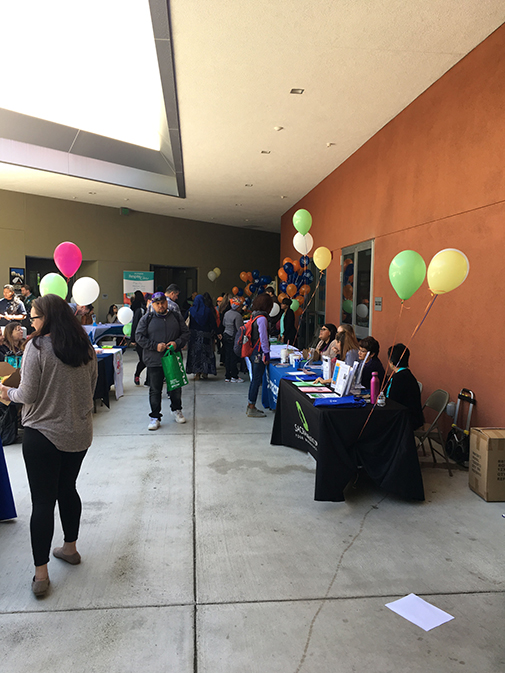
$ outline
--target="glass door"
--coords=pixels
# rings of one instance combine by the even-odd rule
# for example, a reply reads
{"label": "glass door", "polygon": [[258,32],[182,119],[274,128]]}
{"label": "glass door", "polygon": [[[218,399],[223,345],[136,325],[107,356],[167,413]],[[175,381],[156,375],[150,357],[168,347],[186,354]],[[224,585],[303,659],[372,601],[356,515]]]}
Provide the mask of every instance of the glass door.
{"label": "glass door", "polygon": [[348,247],[342,250],[341,265],[341,323],[353,325],[359,340],[371,334],[371,309],[373,258],[373,241],[367,241],[356,245]]}

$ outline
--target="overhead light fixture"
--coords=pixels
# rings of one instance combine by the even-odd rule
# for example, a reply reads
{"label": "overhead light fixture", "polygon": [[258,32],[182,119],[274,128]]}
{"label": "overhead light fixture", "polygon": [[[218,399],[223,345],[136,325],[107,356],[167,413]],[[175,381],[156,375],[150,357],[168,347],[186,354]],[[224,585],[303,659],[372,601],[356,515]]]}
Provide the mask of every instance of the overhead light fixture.
{"label": "overhead light fixture", "polygon": [[274,127],[275,132],[276,131],[280,131],[284,129],[285,128],[281,126],[278,126]]}
{"label": "overhead light fixture", "polygon": [[336,143],[331,142],[327,142],[329,143],[326,143],[327,148],[329,148],[336,145],[334,144]]}
{"label": "overhead light fixture", "polygon": [[304,89],[298,88],[293,88],[292,90],[291,88],[290,94],[295,94],[300,95],[304,93]]}

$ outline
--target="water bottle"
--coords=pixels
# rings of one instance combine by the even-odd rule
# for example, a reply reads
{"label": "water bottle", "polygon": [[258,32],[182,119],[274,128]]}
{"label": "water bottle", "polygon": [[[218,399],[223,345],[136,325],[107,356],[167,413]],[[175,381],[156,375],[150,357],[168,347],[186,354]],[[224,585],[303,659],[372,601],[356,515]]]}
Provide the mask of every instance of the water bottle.
{"label": "water bottle", "polygon": [[377,400],[380,388],[380,382],[378,376],[378,372],[372,372],[370,387],[371,404],[374,406]]}
{"label": "water bottle", "polygon": [[377,401],[377,406],[380,407],[384,407],[386,404],[386,399],[383,391],[381,391],[378,396]]}
{"label": "water bottle", "polygon": [[97,326],[96,319],[96,315],[94,314],[92,314],[92,326]]}

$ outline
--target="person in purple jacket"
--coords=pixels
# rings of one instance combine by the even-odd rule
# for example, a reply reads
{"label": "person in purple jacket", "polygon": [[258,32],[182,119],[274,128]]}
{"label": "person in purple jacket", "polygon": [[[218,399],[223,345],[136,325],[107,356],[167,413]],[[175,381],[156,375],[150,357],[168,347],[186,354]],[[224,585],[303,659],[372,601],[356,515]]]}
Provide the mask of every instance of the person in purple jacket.
{"label": "person in purple jacket", "polygon": [[255,418],[266,417],[264,412],[256,408],[256,402],[259,390],[262,384],[262,380],[266,365],[268,364],[270,356],[270,346],[268,336],[268,317],[273,305],[272,297],[265,293],[257,296],[254,300],[252,306],[252,314],[251,319],[255,321],[252,328],[252,342],[257,345],[254,352],[250,357],[252,368],[252,376],[248,396],[248,403],[246,411],[247,416]]}

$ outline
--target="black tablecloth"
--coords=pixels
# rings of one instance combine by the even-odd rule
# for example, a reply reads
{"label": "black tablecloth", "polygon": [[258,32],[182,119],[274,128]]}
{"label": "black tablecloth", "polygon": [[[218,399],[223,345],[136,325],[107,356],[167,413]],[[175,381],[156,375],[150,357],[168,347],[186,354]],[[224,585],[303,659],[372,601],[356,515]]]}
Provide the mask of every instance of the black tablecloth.
{"label": "black tablecloth", "polygon": [[114,383],[114,359],[113,354],[104,354],[97,354],[98,373],[98,377],[94,395],[94,400],[101,399],[106,406],[110,408],[109,394],[110,388]]}
{"label": "black tablecloth", "polygon": [[378,486],[396,495],[409,499],[424,500],[424,488],[413,433],[406,408],[391,400],[387,400],[386,408],[375,408],[365,426],[372,405],[356,408],[314,407],[311,400],[289,381],[281,379],[271,442],[275,445],[283,445],[310,452],[317,460],[315,492],[315,501],[344,501],[343,490],[361,466]]}
{"label": "black tablecloth", "polygon": [[14,502],[8,473],[4,455],[2,443],[0,438],[0,520],[6,520],[15,518],[17,516]]}

